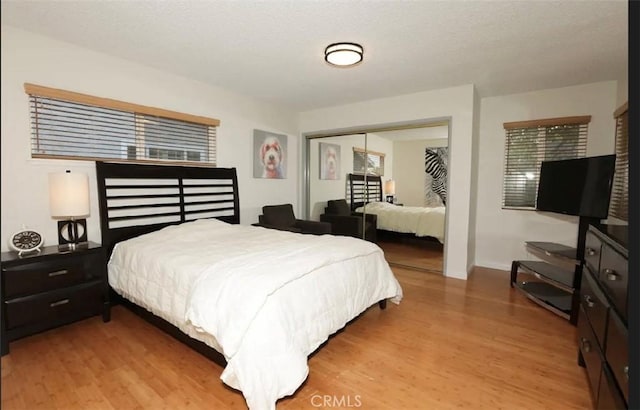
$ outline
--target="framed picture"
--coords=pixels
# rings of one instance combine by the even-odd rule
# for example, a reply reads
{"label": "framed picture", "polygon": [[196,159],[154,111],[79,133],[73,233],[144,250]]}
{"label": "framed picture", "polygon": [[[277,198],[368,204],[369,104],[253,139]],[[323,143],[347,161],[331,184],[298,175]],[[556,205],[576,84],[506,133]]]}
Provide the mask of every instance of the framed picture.
{"label": "framed picture", "polygon": [[320,179],[329,180],[340,180],[340,145],[336,144],[323,143],[319,143],[319,153],[320,175]]}
{"label": "framed picture", "polygon": [[287,136],[282,134],[277,134],[259,130],[254,130],[254,142],[253,146],[254,160],[254,170],[253,174],[254,178],[281,179],[286,179],[286,163],[287,141]]}

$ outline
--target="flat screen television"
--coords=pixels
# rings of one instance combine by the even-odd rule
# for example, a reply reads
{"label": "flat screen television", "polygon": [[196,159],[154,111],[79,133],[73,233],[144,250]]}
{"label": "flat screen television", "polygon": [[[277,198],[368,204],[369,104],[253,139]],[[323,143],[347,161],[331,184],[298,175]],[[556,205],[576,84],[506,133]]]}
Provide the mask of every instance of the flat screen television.
{"label": "flat screen television", "polygon": [[541,166],[536,205],[536,210],[603,219],[607,218],[615,167],[615,155],[600,156],[556,161],[543,161]]}

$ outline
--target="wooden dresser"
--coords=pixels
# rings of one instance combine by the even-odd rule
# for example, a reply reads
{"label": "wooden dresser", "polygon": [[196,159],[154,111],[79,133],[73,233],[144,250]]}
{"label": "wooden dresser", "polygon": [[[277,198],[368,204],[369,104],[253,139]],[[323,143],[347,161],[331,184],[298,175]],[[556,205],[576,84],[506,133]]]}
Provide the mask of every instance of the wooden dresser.
{"label": "wooden dresser", "polygon": [[590,225],[586,235],[585,254],[585,262],[580,290],[580,308],[578,320],[578,360],[580,365],[586,368],[594,405],[598,409],[626,409],[629,395],[628,373],[629,369],[628,352],[628,312],[627,308],[628,294],[628,233],[626,226],[603,225]]}

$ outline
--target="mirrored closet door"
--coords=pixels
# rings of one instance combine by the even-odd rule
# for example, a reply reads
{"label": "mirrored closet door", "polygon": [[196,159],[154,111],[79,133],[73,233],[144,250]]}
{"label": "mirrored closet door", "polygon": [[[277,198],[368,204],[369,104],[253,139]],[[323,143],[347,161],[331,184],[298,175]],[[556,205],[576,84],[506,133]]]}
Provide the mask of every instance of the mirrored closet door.
{"label": "mirrored closet door", "polygon": [[332,223],[332,231],[336,234],[358,237],[363,239],[367,236],[375,235],[375,225],[367,224],[366,216],[356,214],[351,202],[349,175],[353,173],[354,167],[354,159],[358,162],[358,157],[354,156],[354,152],[364,152],[366,148],[366,134],[349,134],[347,135],[329,136],[318,138],[308,139],[309,183],[309,216],[311,220],[320,220]]}
{"label": "mirrored closet door", "polygon": [[[331,207],[337,200],[345,207],[340,213],[359,211],[366,215],[360,221],[359,229],[352,228],[346,233],[347,218],[342,218],[342,224],[335,225],[338,234],[358,235],[377,244],[384,250],[387,261],[393,266],[400,266],[429,272],[442,273],[447,198],[448,166],[448,123],[441,123],[407,129],[370,130],[365,133],[325,136],[307,139],[307,146],[309,169],[308,200],[310,220],[330,220],[327,214],[335,212]],[[372,223],[375,229],[372,235]]]}
{"label": "mirrored closet door", "polygon": [[369,205],[368,212],[378,214],[378,227],[377,244],[384,250],[387,261],[392,265],[442,274],[445,236],[448,168],[448,124],[441,124],[437,126],[375,132],[368,133],[368,148],[373,152],[382,150],[386,153],[383,179],[385,203]]}

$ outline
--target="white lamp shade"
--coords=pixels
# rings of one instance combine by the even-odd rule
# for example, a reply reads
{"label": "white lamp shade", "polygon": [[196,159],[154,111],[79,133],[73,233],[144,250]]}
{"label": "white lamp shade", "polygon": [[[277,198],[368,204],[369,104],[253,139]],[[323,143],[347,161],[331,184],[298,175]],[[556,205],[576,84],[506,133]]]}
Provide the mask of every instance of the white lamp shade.
{"label": "white lamp shade", "polygon": [[395,195],[395,181],[391,180],[389,180],[385,182],[384,189],[387,195]]}
{"label": "white lamp shade", "polygon": [[88,216],[90,212],[89,197],[89,183],[87,174],[64,172],[66,173],[53,173],[49,174],[49,187],[50,207],[51,217],[66,218]]}

